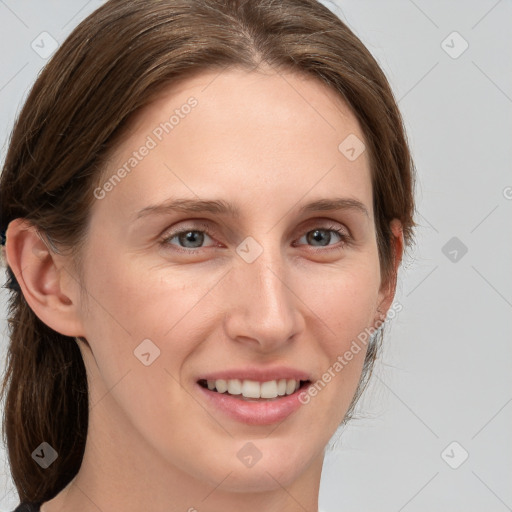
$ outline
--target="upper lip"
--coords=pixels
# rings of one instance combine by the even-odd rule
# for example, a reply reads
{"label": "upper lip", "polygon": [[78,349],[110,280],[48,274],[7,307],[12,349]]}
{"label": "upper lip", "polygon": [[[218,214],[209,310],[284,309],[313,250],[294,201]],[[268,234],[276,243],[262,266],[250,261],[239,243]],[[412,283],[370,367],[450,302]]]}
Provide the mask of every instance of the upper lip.
{"label": "upper lip", "polygon": [[259,382],[265,382],[274,380],[287,379],[304,380],[302,381],[311,380],[310,375],[304,371],[289,367],[282,366],[278,367],[268,367],[264,368],[252,367],[244,367],[227,369],[220,371],[213,372],[200,376],[197,380],[230,380],[234,379],[247,380],[251,380]]}

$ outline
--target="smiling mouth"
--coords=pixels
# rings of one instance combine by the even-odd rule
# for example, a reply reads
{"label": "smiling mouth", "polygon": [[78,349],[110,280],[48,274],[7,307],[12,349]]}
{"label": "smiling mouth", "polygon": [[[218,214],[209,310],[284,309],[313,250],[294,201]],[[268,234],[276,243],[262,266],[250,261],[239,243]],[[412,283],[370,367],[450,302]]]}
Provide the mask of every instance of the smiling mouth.
{"label": "smiling mouth", "polygon": [[262,382],[246,379],[235,379],[223,380],[225,379],[211,380],[202,379],[197,382],[200,386],[213,392],[232,396],[234,398],[247,401],[268,401],[277,400],[285,396],[291,395],[302,389],[310,384],[310,380],[280,379]]}

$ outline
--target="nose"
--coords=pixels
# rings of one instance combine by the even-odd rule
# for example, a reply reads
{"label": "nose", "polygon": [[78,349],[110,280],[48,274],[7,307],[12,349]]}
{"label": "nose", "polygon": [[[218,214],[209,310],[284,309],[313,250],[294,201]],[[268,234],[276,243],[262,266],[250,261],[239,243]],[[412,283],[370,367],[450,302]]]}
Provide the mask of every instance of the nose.
{"label": "nose", "polygon": [[227,292],[231,298],[225,302],[228,306],[224,315],[225,323],[224,328],[229,338],[238,342],[246,344],[260,351],[275,351],[286,345],[303,329],[304,319],[300,309],[301,300],[291,281],[291,270],[287,265],[279,248],[271,252],[267,247],[256,260],[250,263],[236,256],[233,269],[228,277],[229,283]]}

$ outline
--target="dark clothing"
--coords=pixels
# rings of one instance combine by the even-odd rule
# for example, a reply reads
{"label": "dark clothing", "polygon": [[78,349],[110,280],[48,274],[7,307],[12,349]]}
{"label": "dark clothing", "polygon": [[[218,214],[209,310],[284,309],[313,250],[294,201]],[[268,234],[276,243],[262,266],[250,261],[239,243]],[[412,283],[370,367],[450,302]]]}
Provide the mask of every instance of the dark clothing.
{"label": "dark clothing", "polygon": [[34,503],[24,502],[26,503],[22,503],[12,512],[40,512],[40,507],[41,503]]}

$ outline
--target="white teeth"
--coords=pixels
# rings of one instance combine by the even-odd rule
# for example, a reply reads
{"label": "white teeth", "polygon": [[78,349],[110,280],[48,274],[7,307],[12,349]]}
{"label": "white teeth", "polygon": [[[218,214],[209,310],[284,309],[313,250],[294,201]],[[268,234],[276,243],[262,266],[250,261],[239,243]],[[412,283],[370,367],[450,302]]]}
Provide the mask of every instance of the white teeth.
{"label": "white teeth", "polygon": [[277,384],[277,394],[280,396],[282,396],[286,394],[286,390],[287,380],[285,379],[280,379]]}
{"label": "white teeth", "polygon": [[230,379],[228,380],[220,379],[217,380],[207,380],[207,386],[209,390],[215,390],[220,393],[227,392],[232,395],[241,395],[247,398],[264,398],[269,399],[291,394],[300,388],[300,381],[293,379],[283,379],[261,382],[250,380]]}
{"label": "white teeth", "polygon": [[260,394],[261,392],[261,398],[273,398],[277,397],[277,383],[274,379],[274,381],[270,381],[262,383],[260,387],[261,389]]}
{"label": "white teeth", "polygon": [[249,398],[261,398],[260,392],[261,388],[260,384],[256,381],[244,380],[242,384],[242,396]]}
{"label": "white teeth", "polygon": [[294,380],[287,380],[286,393],[288,395],[294,392],[296,388],[296,381]]}
{"label": "white teeth", "polygon": [[228,388],[227,383],[227,382],[228,381],[219,379],[215,381],[215,387],[219,393],[223,393],[227,391]]}
{"label": "white teeth", "polygon": [[228,393],[234,395],[238,395],[242,393],[242,382],[238,379],[232,379],[227,381],[227,387]]}

